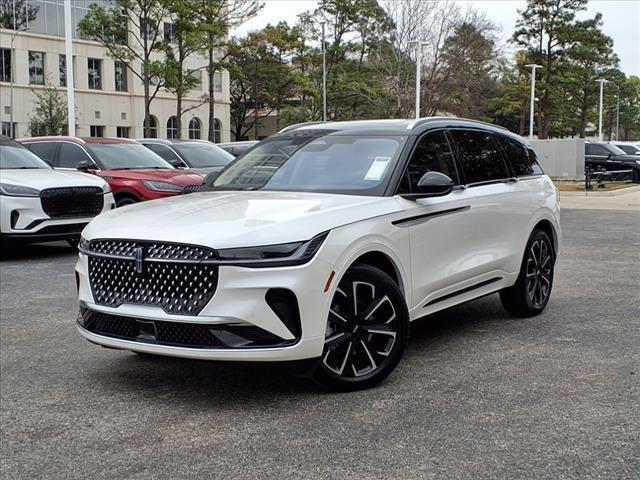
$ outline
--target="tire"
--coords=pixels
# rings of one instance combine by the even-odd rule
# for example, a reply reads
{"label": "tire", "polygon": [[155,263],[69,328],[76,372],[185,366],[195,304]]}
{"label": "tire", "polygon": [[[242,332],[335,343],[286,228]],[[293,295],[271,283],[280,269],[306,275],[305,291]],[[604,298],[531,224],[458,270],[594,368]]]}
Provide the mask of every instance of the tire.
{"label": "tire", "polygon": [[387,274],[376,268],[364,265],[357,265],[349,269],[340,282],[332,300],[328,317],[324,349],[313,374],[314,380],[324,388],[334,391],[351,391],[369,388],[378,384],[392,372],[402,357],[409,335],[409,314],[404,297],[398,286]]}
{"label": "tire", "polygon": [[555,259],[553,244],[547,233],[541,230],[535,230],[529,238],[523,258],[519,275],[515,285],[500,291],[500,298],[503,306],[512,316],[523,317],[528,317],[540,314],[545,308],[549,300],[552,291]]}
{"label": "tire", "polygon": [[124,197],[120,197],[120,198],[116,200],[116,208],[117,208],[137,203],[140,201],[132,197],[126,196]]}

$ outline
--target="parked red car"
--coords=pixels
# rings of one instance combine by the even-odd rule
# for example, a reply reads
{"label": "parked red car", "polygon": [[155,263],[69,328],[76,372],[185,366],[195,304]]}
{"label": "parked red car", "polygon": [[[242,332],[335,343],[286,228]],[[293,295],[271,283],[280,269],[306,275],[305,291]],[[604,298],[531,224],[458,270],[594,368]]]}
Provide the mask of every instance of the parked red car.
{"label": "parked red car", "polygon": [[136,141],[122,138],[111,138],[51,136],[26,138],[18,140],[32,151],[55,168],[80,170],[95,174],[105,179],[111,187],[118,207],[136,202],[166,197],[196,191],[202,183],[205,174],[176,169],[160,157]]}

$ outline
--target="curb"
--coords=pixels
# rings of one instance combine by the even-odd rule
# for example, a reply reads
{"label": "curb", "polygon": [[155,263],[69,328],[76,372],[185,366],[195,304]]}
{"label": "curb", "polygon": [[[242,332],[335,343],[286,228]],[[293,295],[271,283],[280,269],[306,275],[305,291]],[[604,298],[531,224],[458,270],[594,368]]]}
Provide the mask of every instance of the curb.
{"label": "curb", "polygon": [[635,186],[606,192],[589,191],[591,192],[582,192],[560,191],[560,197],[600,197],[617,196],[640,191],[640,186]]}

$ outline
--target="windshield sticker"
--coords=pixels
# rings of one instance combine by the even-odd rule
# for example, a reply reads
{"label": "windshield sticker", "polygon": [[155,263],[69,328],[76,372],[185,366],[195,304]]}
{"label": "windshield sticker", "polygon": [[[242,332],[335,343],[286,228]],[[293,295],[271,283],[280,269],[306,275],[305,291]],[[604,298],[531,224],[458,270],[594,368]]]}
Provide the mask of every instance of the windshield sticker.
{"label": "windshield sticker", "polygon": [[377,156],[374,160],[369,169],[364,179],[378,181],[382,178],[391,159],[390,157]]}

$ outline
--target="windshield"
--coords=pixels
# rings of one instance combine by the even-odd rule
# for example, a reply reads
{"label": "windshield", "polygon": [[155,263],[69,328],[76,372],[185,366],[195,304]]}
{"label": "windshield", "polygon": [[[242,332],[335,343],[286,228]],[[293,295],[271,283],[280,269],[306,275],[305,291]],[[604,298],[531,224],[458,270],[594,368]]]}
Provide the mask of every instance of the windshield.
{"label": "windshield", "polygon": [[636,147],[633,145],[618,145],[617,147],[624,151],[627,154],[639,154],[640,152],[640,148]]}
{"label": "windshield", "polygon": [[609,143],[606,147],[610,153],[617,155],[624,155],[625,153],[622,149],[614,145],[610,144]]}
{"label": "windshield", "polygon": [[105,170],[132,169],[174,169],[170,164],[141,144],[121,143],[123,144],[92,144],[87,146]]}
{"label": "windshield", "polygon": [[48,165],[36,155],[26,148],[18,145],[8,144],[3,142],[0,146],[0,169],[48,169],[52,168]]}
{"label": "windshield", "polygon": [[234,159],[233,155],[214,145],[202,142],[177,142],[172,146],[192,168],[221,167],[226,166]]}
{"label": "windshield", "polygon": [[365,195],[381,195],[406,137],[396,136],[378,136],[328,135],[326,131],[316,133],[303,135],[280,136],[265,140],[226,168],[214,181],[212,186],[214,190],[235,190],[250,189],[300,191]]}

